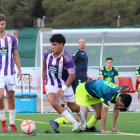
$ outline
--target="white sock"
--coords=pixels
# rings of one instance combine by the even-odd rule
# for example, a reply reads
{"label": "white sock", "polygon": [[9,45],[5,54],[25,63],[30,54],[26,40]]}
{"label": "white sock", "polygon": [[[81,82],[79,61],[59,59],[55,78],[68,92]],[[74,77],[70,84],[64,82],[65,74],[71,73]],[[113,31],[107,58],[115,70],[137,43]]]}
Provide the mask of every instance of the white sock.
{"label": "white sock", "polygon": [[77,122],[67,110],[66,110],[60,115],[63,117],[74,124],[75,123]]}
{"label": "white sock", "polygon": [[81,108],[79,112],[80,113],[76,113],[80,118],[83,117],[83,112],[82,114]]}
{"label": "white sock", "polygon": [[9,110],[9,112],[10,124],[15,124],[15,110]]}
{"label": "white sock", "polygon": [[58,123],[58,118],[56,119],[53,120]]}
{"label": "white sock", "polygon": [[4,110],[0,110],[0,115],[1,121],[6,120],[5,115],[5,110],[3,109]]}

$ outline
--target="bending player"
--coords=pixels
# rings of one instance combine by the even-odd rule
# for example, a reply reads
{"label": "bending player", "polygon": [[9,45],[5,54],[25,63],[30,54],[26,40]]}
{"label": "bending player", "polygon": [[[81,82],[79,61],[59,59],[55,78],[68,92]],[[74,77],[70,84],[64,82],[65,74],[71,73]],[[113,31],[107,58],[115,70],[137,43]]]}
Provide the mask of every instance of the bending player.
{"label": "bending player", "polygon": [[[101,118],[101,129],[102,133],[109,133],[105,128],[107,116],[107,114],[110,103],[114,103],[113,117],[112,128],[113,132],[118,132],[121,130],[117,130],[115,126],[116,122],[119,112],[119,107],[129,107],[129,106],[131,103],[132,97],[128,94],[122,94],[122,92],[120,88],[115,84],[111,82],[103,80],[100,80],[96,79],[98,80],[93,80],[85,83],[81,83],[76,89],[76,103],[80,105],[82,112],[84,113],[85,119],[87,118],[88,108],[89,104],[95,111],[95,113],[90,119],[87,123],[87,126],[85,131],[90,132],[96,132],[100,130],[94,126]],[[64,118],[61,117],[54,120],[57,124],[67,123],[71,123],[69,121]],[[73,117],[78,121],[78,117],[74,114],[73,113]],[[104,99],[103,104],[101,99],[102,98]]]}
{"label": "bending player", "polygon": [[[52,47],[52,49],[50,50],[46,50],[44,54],[43,64],[42,77],[47,80],[46,81],[45,86],[48,99],[53,108],[63,117],[73,123],[73,127],[72,131],[74,132],[80,127],[84,130],[86,126],[85,119],[83,114],[80,109],[80,106],[75,104],[75,99],[73,91],[71,85],[75,77],[74,67],[74,63],[71,57],[63,48],[66,41],[64,36],[60,34],[55,34],[51,36],[50,40]],[[79,117],[80,123],[74,119],[70,113],[59,104],[59,99],[61,98],[67,102],[67,104],[71,110],[76,112],[78,116],[76,117]],[[53,128],[55,132],[59,133],[58,127],[55,121],[54,120],[50,120],[50,124]]]}

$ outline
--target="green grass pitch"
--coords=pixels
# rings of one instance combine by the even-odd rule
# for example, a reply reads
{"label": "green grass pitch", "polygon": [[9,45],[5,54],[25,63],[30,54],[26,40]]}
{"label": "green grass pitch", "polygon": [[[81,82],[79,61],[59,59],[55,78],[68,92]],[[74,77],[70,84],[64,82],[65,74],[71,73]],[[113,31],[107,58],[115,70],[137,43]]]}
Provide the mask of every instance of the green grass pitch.
{"label": "green grass pitch", "polygon": [[[33,140],[59,140],[92,140],[90,139],[99,140],[110,140],[108,139],[117,140],[133,140],[140,139],[140,113],[136,112],[120,112],[118,118],[116,125],[116,128],[122,131],[118,133],[113,133],[111,127],[112,129],[112,119],[113,113],[111,112],[109,112],[107,116],[106,130],[109,131],[111,131],[112,132],[108,134],[104,134],[100,132],[93,132],[73,133],[72,130],[72,125],[70,124],[62,125],[59,127],[60,133],[58,134],[54,132],[52,128],[49,124],[49,120],[52,119],[54,119],[59,117],[61,116],[57,113],[50,113],[42,114],[38,113],[34,114],[16,114],[16,125],[17,129],[21,132],[15,133],[14,133],[9,130],[5,133],[4,133],[0,131],[0,140]],[[20,128],[20,126],[23,120],[27,120],[25,119],[30,119],[34,121],[36,125],[36,129],[35,134],[37,135],[27,135],[23,134]],[[7,126],[9,123],[9,116],[7,112],[6,116],[7,122]],[[87,120],[93,115],[93,113],[89,113],[88,115],[88,119]],[[100,121],[99,121],[96,126],[101,129],[100,125]],[[45,133],[46,130],[50,131],[50,133]]]}

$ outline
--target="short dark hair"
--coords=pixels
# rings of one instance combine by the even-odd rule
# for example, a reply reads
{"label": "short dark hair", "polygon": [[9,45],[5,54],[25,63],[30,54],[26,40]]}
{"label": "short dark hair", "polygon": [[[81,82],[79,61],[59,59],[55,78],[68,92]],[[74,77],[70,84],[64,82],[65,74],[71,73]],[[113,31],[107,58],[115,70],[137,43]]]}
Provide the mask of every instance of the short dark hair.
{"label": "short dark hair", "polygon": [[55,34],[51,36],[50,41],[51,42],[63,43],[63,45],[64,45],[66,41],[65,37],[61,34]]}
{"label": "short dark hair", "polygon": [[125,94],[122,93],[121,95],[120,93],[121,101],[124,105],[124,107],[129,107],[131,103],[132,99],[131,95],[125,93]]}
{"label": "short dark hair", "polygon": [[6,21],[6,16],[4,14],[0,14],[0,21]]}
{"label": "short dark hair", "polygon": [[112,60],[112,61],[114,60],[110,57],[108,57],[107,56],[106,61],[108,60]]}

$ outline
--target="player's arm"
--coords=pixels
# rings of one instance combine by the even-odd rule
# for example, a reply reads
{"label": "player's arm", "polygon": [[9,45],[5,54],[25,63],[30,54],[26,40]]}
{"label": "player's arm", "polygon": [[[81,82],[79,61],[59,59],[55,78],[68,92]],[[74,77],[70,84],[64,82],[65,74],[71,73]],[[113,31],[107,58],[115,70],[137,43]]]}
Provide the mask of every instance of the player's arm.
{"label": "player's arm", "polygon": [[110,132],[106,131],[105,125],[106,127],[106,121],[107,117],[108,107],[107,107],[103,105],[102,107],[101,118],[101,129],[102,133],[108,133]]}
{"label": "player's arm", "polygon": [[17,77],[18,78],[19,76],[19,82],[21,79],[21,71],[20,60],[18,52],[18,50],[13,50],[13,57],[18,70]]}
{"label": "player's arm", "polygon": [[99,78],[102,79],[104,79],[104,68],[103,66],[100,70],[99,74]]}
{"label": "player's arm", "polygon": [[120,130],[117,130],[115,127],[115,126],[119,112],[119,108],[115,103],[113,111],[113,117],[112,128],[113,132],[120,132]]}
{"label": "player's arm", "polygon": [[72,56],[72,58],[75,64],[76,64],[76,62],[78,57],[78,53],[79,52],[75,51]]}
{"label": "player's arm", "polygon": [[99,78],[103,80],[103,76],[100,76],[99,74]]}
{"label": "player's arm", "polygon": [[115,84],[119,86],[119,78],[118,69],[117,68],[113,68],[115,69],[114,77],[115,75]]}
{"label": "player's arm", "polygon": [[46,73],[45,75],[46,69],[46,60],[44,56],[43,60],[43,64],[42,73],[42,77],[45,81],[46,77]]}
{"label": "player's arm", "polygon": [[115,83],[118,87],[119,85],[119,77],[115,77]]}
{"label": "player's arm", "polygon": [[69,74],[68,78],[65,84],[68,88],[73,81],[74,81],[75,77],[75,73],[71,74]]}
{"label": "player's arm", "polygon": [[140,76],[136,76],[138,81],[139,83],[140,81]]}
{"label": "player's arm", "polygon": [[[69,73],[69,75],[65,84],[62,88],[62,89],[58,91],[56,95],[58,99],[59,98],[60,98],[64,92],[67,88],[67,86],[68,88],[73,81],[74,81],[75,77],[75,73]],[[74,68],[72,71],[74,72]],[[68,69],[68,71],[69,71],[69,70]],[[71,70],[70,69],[70,71],[71,71]]]}

